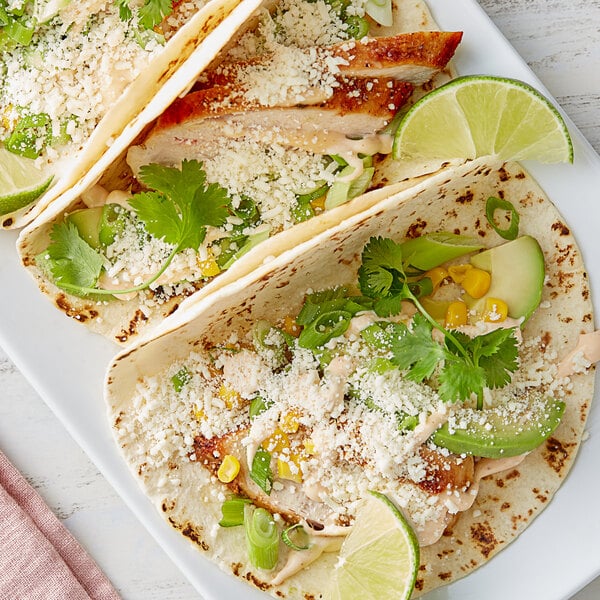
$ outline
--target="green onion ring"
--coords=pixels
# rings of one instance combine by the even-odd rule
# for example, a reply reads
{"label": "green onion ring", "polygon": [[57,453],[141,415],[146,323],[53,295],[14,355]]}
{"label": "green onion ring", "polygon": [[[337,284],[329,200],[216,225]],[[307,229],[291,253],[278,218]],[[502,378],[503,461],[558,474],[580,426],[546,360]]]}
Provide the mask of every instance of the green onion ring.
{"label": "green onion ring", "polygon": [[[486,203],[486,217],[490,225],[498,235],[507,240],[512,240],[517,239],[519,227],[519,215],[513,204],[506,200],[491,196],[490,196]],[[494,213],[500,209],[510,212],[510,224],[505,230],[497,226],[494,220]]]}
{"label": "green onion ring", "polygon": [[296,524],[291,526],[282,531],[281,536],[282,540],[286,545],[292,549],[297,551],[301,551],[306,550],[310,548],[310,544],[308,541],[306,545],[300,546],[296,544],[291,540],[290,535],[294,530],[300,529],[308,538],[308,535],[304,529],[301,523]]}

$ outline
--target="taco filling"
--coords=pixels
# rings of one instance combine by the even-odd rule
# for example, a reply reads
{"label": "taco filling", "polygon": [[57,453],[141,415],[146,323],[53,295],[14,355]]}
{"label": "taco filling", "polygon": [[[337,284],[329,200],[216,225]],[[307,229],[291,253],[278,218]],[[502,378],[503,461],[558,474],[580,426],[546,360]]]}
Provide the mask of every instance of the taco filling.
{"label": "taco filling", "polygon": [[[598,357],[598,334],[593,332],[591,306],[581,258],[559,215],[523,170],[513,164],[495,168],[479,163],[440,173],[332,229],[182,311],[154,337],[119,355],[107,375],[107,391],[115,435],[131,466],[170,523],[193,540],[218,564],[278,596],[296,598],[324,594],[340,549],[352,529],[361,500],[373,492],[383,495],[402,511],[419,541],[421,562],[415,589],[424,592],[465,575],[503,548],[525,528],[562,482],[581,439],[593,385],[593,363]],[[276,532],[262,547],[255,529]]]}
{"label": "taco filling", "polygon": [[286,0],[269,11],[261,10],[256,28],[246,31],[211,68],[202,75],[190,93],[171,104],[141,141],[127,151],[128,175],[116,174],[121,188],[114,189],[115,177],[108,174],[100,183],[84,192],[76,205],[69,208],[50,233],[49,243],[36,261],[57,287],[75,296],[127,300],[137,297],[143,310],[192,293],[231,266],[258,243],[360,195],[372,187],[378,161],[392,151],[392,135],[385,129],[447,64],[461,39],[461,33],[422,31],[379,37],[380,24],[390,25],[391,5],[359,1],[336,3]]}

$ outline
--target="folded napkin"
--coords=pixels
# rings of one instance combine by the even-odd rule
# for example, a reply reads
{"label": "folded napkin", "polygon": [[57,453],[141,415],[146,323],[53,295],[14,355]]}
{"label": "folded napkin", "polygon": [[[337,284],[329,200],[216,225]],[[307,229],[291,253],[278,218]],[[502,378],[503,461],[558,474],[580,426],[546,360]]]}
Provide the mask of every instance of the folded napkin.
{"label": "folded napkin", "polygon": [[37,493],[0,451],[0,600],[119,600],[119,596],[93,560],[54,515]]}

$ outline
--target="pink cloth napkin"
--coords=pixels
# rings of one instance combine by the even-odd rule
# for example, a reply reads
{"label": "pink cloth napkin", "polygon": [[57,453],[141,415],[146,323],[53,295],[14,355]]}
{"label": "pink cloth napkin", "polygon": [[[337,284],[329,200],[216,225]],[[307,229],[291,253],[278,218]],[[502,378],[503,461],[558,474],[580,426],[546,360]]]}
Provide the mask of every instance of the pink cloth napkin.
{"label": "pink cloth napkin", "polygon": [[0,451],[0,600],[119,600],[119,596],[93,560],[54,515],[37,493]]}

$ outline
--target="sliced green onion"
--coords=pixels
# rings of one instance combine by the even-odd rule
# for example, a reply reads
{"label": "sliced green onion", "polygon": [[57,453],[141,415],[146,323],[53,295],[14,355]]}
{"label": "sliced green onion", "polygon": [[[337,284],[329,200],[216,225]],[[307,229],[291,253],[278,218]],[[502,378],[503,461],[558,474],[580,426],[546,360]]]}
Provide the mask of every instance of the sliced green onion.
{"label": "sliced green onion", "polygon": [[183,368],[179,370],[176,374],[172,376],[171,381],[176,392],[179,393],[183,388],[192,378],[192,376],[188,369],[184,366]]}
{"label": "sliced green onion", "polygon": [[328,184],[323,182],[316,187],[314,189],[299,193],[297,196],[297,200],[299,204],[305,204],[315,200],[321,197],[327,192],[328,188]]}
{"label": "sliced green onion", "polygon": [[297,551],[301,551],[309,549],[310,545],[310,538],[303,526],[299,523],[291,526],[284,530],[281,535],[282,541],[290,548]]}
{"label": "sliced green onion", "polygon": [[365,13],[380,25],[388,27],[393,24],[392,5],[391,0],[367,0],[365,7]]}
{"label": "sliced green onion", "polygon": [[[491,196],[487,199],[486,206],[486,216],[487,220],[490,225],[498,235],[507,240],[513,240],[517,238],[519,230],[519,224],[520,218],[518,213],[512,203],[506,200]],[[498,210],[502,210],[510,213],[510,222],[508,227],[503,229],[498,226],[495,221],[495,212]]]}
{"label": "sliced green onion", "polygon": [[222,518],[219,522],[220,527],[230,527],[239,526],[244,524],[244,509],[247,504],[251,503],[250,499],[234,496],[223,502],[222,507],[221,505]]}
{"label": "sliced green onion", "polygon": [[335,337],[341,336],[348,329],[352,316],[349,312],[341,310],[327,312],[322,314],[314,321],[303,329],[298,339],[299,346],[304,348],[313,349],[322,346]]}
{"label": "sliced green onion", "polygon": [[262,231],[251,235],[249,235],[245,244],[221,267],[225,270],[231,267],[232,264],[253,248],[258,244],[264,241],[269,238],[270,233],[270,229],[266,229]]}
{"label": "sliced green onion", "polygon": [[401,411],[397,411],[396,415],[398,430],[401,431],[413,431],[420,421],[417,415],[410,415]]}
{"label": "sliced green onion", "polygon": [[274,568],[278,562],[279,550],[279,538],[277,526],[273,517],[266,509],[262,508],[253,509],[249,504],[244,509],[244,521],[248,554],[251,564],[257,568],[265,570],[270,570]]}
{"label": "sliced green onion", "polygon": [[273,475],[271,467],[271,454],[262,448],[259,448],[256,452],[253,459],[250,474],[251,479],[268,495],[270,495],[273,484]]}
{"label": "sliced green onion", "polygon": [[257,416],[264,412],[273,405],[273,401],[265,399],[261,396],[257,396],[250,402],[249,411],[249,417],[251,421]]}
{"label": "sliced green onion", "polygon": [[4,143],[7,150],[16,154],[29,158],[34,159],[38,157],[46,146],[50,144],[52,139],[52,130],[50,116],[44,113],[38,114],[31,114],[23,116],[18,122],[13,132]]}
{"label": "sliced green onion", "polygon": [[361,17],[354,15],[350,15],[346,20],[347,27],[346,31],[350,37],[359,40],[368,35],[369,31],[369,22],[365,19]]}

